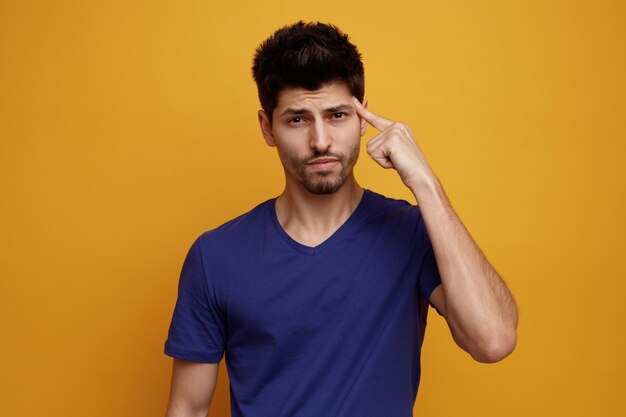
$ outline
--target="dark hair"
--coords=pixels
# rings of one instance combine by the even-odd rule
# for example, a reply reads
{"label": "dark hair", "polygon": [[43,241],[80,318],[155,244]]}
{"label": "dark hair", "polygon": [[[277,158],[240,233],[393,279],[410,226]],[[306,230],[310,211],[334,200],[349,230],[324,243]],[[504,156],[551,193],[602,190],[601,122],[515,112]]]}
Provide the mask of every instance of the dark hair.
{"label": "dark hair", "polygon": [[271,121],[273,111],[277,104],[279,93],[286,88],[304,88],[310,90],[315,90],[330,82],[342,82],[356,98],[362,101],[364,94],[364,71],[360,53],[350,41],[348,35],[341,32],[336,26],[317,22],[310,23],[300,22],[280,28],[256,49],[252,67],[253,77],[256,82],[261,105]]}

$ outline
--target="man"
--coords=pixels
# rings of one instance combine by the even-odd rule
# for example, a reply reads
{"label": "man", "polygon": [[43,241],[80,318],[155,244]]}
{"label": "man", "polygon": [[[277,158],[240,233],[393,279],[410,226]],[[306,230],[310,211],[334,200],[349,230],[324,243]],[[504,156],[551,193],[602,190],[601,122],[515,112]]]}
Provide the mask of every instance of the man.
{"label": "man", "polygon": [[[407,125],[389,120],[369,111],[363,95],[363,66],[357,48],[333,25],[299,23],[279,29],[256,50],[253,69],[262,108],[258,115],[262,133],[268,145],[276,148],[285,172],[285,188],[281,195],[263,203],[247,213],[199,237],[191,247],[182,270],[176,306],[164,352],[175,358],[168,416],[205,416],[217,381],[218,364],[225,352],[231,387],[232,416],[294,417],[298,416],[411,417],[420,377],[420,354],[429,302],[446,320],[456,343],[480,362],[495,362],[510,354],[516,343],[517,312],[512,296],[457,217]],[[367,143],[368,154],[384,168],[394,168],[415,197],[420,207],[363,189],[352,174],[368,123],[381,132]]]}

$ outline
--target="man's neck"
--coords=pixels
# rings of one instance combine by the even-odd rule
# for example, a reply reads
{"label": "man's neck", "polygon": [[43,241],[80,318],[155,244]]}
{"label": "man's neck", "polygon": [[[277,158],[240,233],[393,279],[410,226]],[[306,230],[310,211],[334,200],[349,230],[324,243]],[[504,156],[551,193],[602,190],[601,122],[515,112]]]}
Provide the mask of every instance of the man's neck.
{"label": "man's neck", "polygon": [[313,247],[319,245],[327,239],[347,220],[357,207],[363,195],[363,189],[356,181],[354,177],[350,176],[339,190],[331,194],[313,194],[298,185],[292,186],[288,184],[283,192],[276,200],[276,213],[279,221],[286,233],[296,241],[304,245]]}

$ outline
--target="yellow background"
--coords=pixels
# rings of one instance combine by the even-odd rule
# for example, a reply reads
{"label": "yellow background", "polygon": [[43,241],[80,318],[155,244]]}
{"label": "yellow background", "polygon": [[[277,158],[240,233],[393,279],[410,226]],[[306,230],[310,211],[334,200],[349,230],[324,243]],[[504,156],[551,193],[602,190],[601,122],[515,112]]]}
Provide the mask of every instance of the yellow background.
{"label": "yellow background", "polygon": [[[519,345],[511,357],[496,365],[477,364],[455,346],[442,319],[431,314],[424,350],[422,382],[415,408],[415,416],[552,416],[625,415],[625,215],[626,11],[622,1],[486,1],[464,2],[398,1],[230,2],[176,1],[0,1],[0,337],[0,416],[152,416],[165,414],[172,362],[162,352],[175,300],[180,266],[195,237],[282,191],[283,176],[275,151],[264,144],[256,120],[258,104],[250,69],[254,47],[278,27],[301,19],[333,22],[349,34],[365,56],[366,92],[372,111],[410,124],[421,147],[460,216],[493,265],[508,282],[520,306]],[[412,198],[394,172],[381,169],[363,153],[356,172],[362,185],[393,197]],[[226,371],[222,365],[212,416],[225,416],[229,407]]]}

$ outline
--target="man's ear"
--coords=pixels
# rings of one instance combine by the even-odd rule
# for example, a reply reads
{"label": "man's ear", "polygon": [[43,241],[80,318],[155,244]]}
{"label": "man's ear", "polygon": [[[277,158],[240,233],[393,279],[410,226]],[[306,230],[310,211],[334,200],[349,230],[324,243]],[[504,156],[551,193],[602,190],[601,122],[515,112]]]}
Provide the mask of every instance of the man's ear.
{"label": "man's ear", "polygon": [[[361,136],[364,136],[366,132],[367,128],[367,121],[363,118],[361,118],[360,124],[361,122],[360,131]],[[365,108],[367,108],[368,104],[368,102],[366,98],[364,98],[362,103]]]}
{"label": "man's ear", "polygon": [[273,147],[275,146],[275,142],[274,137],[272,131],[271,124],[267,115],[264,110],[258,110],[258,118],[262,133],[268,146]]}

